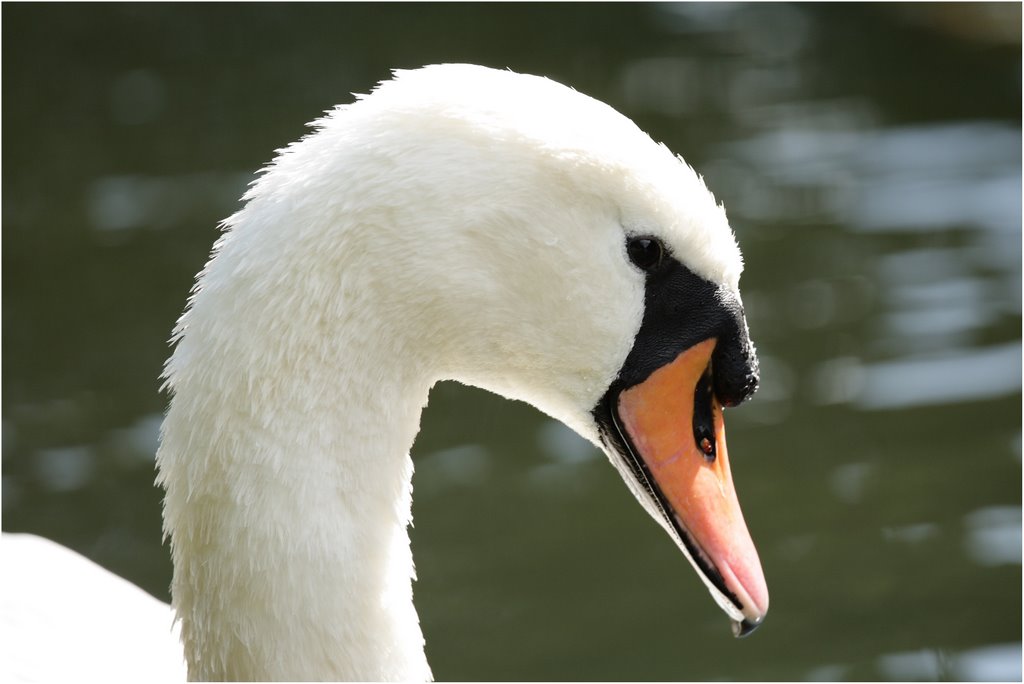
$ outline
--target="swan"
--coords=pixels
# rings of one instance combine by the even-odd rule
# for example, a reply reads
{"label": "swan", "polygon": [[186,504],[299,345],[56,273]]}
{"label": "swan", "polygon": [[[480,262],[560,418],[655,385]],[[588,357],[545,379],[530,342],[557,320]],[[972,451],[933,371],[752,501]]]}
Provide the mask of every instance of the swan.
{"label": "swan", "polygon": [[313,132],[279,152],[245,193],[241,209],[228,218],[171,337],[174,347],[163,374],[170,399],[157,454],[158,482],[164,489],[164,528],[173,560],[172,603],[190,680],[429,680],[431,676],[412,592],[414,569],[409,538],[413,466],[409,454],[431,386],[447,378],[532,404],[601,448],[644,508],[677,544],[741,637],[762,623],[769,603],[763,572],[735,495],[721,409],[739,404],[756,389],[759,371],[738,288],[743,259],[724,212],[695,171],[614,109],[549,79],[470,65],[444,64],[403,71],[312,123]]}
{"label": "swan", "polygon": [[0,682],[183,682],[187,673],[174,616],[170,606],[72,550],[37,535],[4,533],[0,538]]}

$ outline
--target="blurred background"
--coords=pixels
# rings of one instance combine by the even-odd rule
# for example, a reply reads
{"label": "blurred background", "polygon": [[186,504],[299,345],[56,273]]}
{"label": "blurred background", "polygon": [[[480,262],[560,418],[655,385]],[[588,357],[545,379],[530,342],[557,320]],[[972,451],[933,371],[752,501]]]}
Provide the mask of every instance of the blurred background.
{"label": "blurred background", "polygon": [[3,5],[2,318],[2,526],[55,538],[166,600],[171,568],[160,534],[160,493],[153,485],[157,433],[166,399],[157,389],[170,331],[224,218],[256,171],[324,110],[369,90],[393,68],[461,60],[550,76],[619,109],[694,165],[726,207],[747,259],[742,290],[763,370],[762,388],[752,402],[728,413],[730,450],[740,498],[768,578],[772,609],[764,628],[740,642],[679,551],[639,507],[602,455],[566,429],[528,407],[448,382],[434,389],[414,451],[416,596],[435,677],[444,680],[853,680],[1018,679],[1021,675],[1021,6],[1014,4],[815,5],[631,4],[585,5]]}

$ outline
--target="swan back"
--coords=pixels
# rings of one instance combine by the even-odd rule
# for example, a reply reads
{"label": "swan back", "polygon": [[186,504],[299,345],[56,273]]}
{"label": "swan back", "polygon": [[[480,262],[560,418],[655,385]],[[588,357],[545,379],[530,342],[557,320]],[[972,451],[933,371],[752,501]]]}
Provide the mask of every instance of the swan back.
{"label": "swan back", "polygon": [[171,609],[141,589],[65,547],[35,535],[3,533],[0,538],[0,659],[4,666],[5,681],[28,681],[182,682],[186,671]]}

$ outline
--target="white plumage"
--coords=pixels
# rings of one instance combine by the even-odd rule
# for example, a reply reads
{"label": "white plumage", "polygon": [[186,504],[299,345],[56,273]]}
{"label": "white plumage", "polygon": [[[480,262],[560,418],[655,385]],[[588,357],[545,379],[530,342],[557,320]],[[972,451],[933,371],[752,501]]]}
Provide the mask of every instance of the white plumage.
{"label": "white plumage", "polygon": [[[175,333],[176,346],[164,372],[172,397],[158,454],[159,482],[166,488],[165,529],[171,538],[175,572],[172,590],[190,675],[200,679],[429,679],[411,585],[414,574],[408,536],[413,465],[408,456],[431,385],[447,377],[529,402],[597,444],[598,436],[590,411],[611,383],[633,344],[643,313],[643,276],[625,259],[624,238],[632,233],[657,235],[694,273],[737,294],[742,260],[724,213],[692,169],[610,107],[549,80],[466,65],[441,65],[405,72],[315,123],[316,132],[283,150],[247,192],[245,206],[229,219]],[[147,637],[166,640],[172,625],[161,631],[147,618]]]}
{"label": "white plumage", "polygon": [[172,609],[139,588],[63,546],[34,535],[5,533],[0,538],[0,670],[3,682],[184,682],[186,671]]}

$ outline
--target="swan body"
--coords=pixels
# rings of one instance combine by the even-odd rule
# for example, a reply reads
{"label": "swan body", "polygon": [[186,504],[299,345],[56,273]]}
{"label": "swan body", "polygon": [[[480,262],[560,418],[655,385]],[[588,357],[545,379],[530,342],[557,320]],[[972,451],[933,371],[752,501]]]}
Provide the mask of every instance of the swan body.
{"label": "swan body", "polygon": [[0,538],[0,658],[4,682],[63,682],[101,680],[107,682],[182,682],[187,676],[173,613],[168,605],[84,557],[56,543],[32,534],[3,534]]}
{"label": "swan body", "polygon": [[164,376],[172,397],[156,455],[174,566],[172,594],[190,679],[327,680],[425,680],[431,677],[412,595],[414,569],[409,541],[413,466],[409,454],[430,389],[438,380],[453,379],[532,404],[604,449],[635,495],[687,554],[719,605],[744,631],[760,622],[768,606],[763,577],[731,486],[720,407],[741,401],[756,386],[756,359],[747,335],[738,288],[742,259],[724,212],[692,169],[610,107],[546,79],[466,65],[439,65],[401,72],[352,104],[339,107],[315,123],[313,133],[283,150],[247,191],[243,208],[229,218],[176,329]]}

